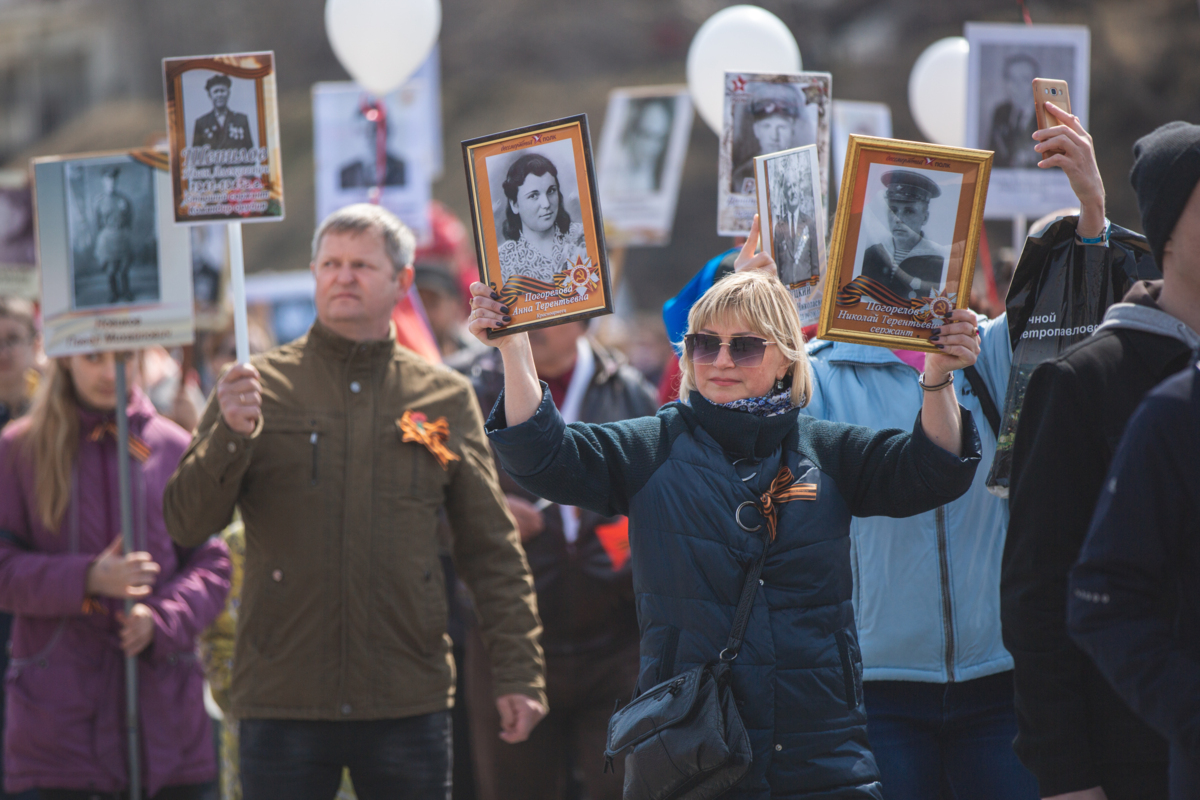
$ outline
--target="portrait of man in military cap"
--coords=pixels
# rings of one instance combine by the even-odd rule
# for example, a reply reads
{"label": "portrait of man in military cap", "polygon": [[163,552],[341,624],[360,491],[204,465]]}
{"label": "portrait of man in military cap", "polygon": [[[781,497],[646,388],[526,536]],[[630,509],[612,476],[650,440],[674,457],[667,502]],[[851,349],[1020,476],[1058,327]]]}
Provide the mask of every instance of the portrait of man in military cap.
{"label": "portrait of man in military cap", "polygon": [[156,302],[159,298],[158,250],[152,167],[126,159],[102,158],[66,164],[68,238],[71,252],[72,307],[76,309],[141,302]]}
{"label": "portrait of man in military cap", "polygon": [[[190,146],[197,147],[208,146],[215,149],[253,148],[255,146],[251,124],[247,115],[230,109],[229,104],[233,81],[229,76],[217,72],[206,80],[204,87],[213,109],[195,120]],[[185,97],[185,104],[192,98]]]}
{"label": "portrait of man in military cap", "polygon": [[[942,196],[943,192],[937,183],[921,171],[910,169],[889,169],[879,176],[886,206],[886,237],[866,249],[863,257],[861,274],[875,280],[903,299],[928,297],[931,291],[941,291],[950,247],[932,241],[926,236],[925,229],[929,223],[931,203]],[[956,213],[956,208],[950,208],[950,214]]]}
{"label": "portrait of man in military cap", "polygon": [[750,95],[741,126],[735,127],[733,150],[737,165],[733,170],[730,191],[735,194],[755,194],[754,157],[816,143],[816,130],[807,113],[807,101],[803,91],[790,83],[764,82],[748,82],[745,89]]}

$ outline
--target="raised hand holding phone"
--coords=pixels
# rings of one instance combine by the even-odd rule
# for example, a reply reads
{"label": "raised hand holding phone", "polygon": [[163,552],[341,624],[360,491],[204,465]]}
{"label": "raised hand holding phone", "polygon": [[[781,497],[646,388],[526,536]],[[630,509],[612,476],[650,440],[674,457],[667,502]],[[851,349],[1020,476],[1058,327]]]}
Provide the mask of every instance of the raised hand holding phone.
{"label": "raised hand holding phone", "polygon": [[1038,142],[1033,148],[1044,156],[1037,166],[1042,169],[1058,167],[1065,173],[1080,204],[1080,216],[1077,228],[1078,235],[1089,238],[1100,236],[1105,225],[1105,190],[1096,160],[1092,137],[1083,127],[1079,118],[1051,103],[1047,102],[1039,107],[1047,117],[1056,120],[1057,124],[1034,132],[1032,136]]}

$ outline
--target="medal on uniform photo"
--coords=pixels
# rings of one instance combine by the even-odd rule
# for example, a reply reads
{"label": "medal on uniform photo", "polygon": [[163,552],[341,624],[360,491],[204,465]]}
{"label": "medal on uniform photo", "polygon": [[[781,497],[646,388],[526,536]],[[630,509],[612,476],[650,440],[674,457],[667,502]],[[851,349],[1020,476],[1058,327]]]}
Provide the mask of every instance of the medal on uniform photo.
{"label": "medal on uniform photo", "polygon": [[175,222],[180,223],[269,221],[283,219],[284,209],[274,59],[273,52],[248,53],[164,59],[163,64]]}

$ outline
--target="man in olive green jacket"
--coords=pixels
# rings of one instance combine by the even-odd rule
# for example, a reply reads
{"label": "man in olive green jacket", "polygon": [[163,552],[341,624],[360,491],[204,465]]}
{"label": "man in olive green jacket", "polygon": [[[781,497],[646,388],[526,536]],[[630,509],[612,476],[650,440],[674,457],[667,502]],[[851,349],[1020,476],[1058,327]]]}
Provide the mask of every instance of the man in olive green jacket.
{"label": "man in olive green jacket", "polygon": [[231,694],[233,712],[239,720],[244,799],[332,800],[345,765],[361,799],[450,797],[450,719],[455,671],[446,629],[447,606],[436,533],[439,509],[445,508],[454,533],[453,556],[459,574],[472,592],[490,657],[504,741],[521,742],[546,712],[544,671],[535,594],[526,559],[498,482],[473,391],[466,379],[397,345],[390,312],[412,281],[413,236],[398,219],[376,206],[355,205],[334,213],[316,230],[311,268],[316,279],[317,321],[304,337],[232,368],[222,377],[163,500],[168,527],[177,544],[193,547],[227,524],[237,506],[246,525],[246,554]]}

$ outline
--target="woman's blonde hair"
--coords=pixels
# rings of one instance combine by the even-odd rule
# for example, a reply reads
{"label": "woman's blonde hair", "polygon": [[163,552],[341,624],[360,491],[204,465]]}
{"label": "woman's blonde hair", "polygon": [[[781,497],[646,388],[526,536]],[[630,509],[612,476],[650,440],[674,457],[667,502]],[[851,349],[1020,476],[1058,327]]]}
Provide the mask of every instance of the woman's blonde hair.
{"label": "woman's blonde hair", "polygon": [[[791,398],[793,406],[804,407],[811,397],[812,378],[800,320],[794,301],[786,289],[775,276],[756,270],[731,275],[719,281],[691,308],[688,319],[688,333],[698,332],[717,321],[726,321],[736,317],[742,320],[747,329],[772,342],[792,365],[789,371],[792,376]],[[680,398],[686,398],[696,387],[694,368],[686,353],[680,362],[681,371]]]}
{"label": "woman's blonde hair", "polygon": [[53,531],[58,529],[70,500],[73,469],[78,455],[80,433],[77,397],[72,378],[65,359],[54,359],[40,384],[27,417],[14,423],[25,428],[19,435],[23,447],[33,463],[37,516],[46,529]]}

